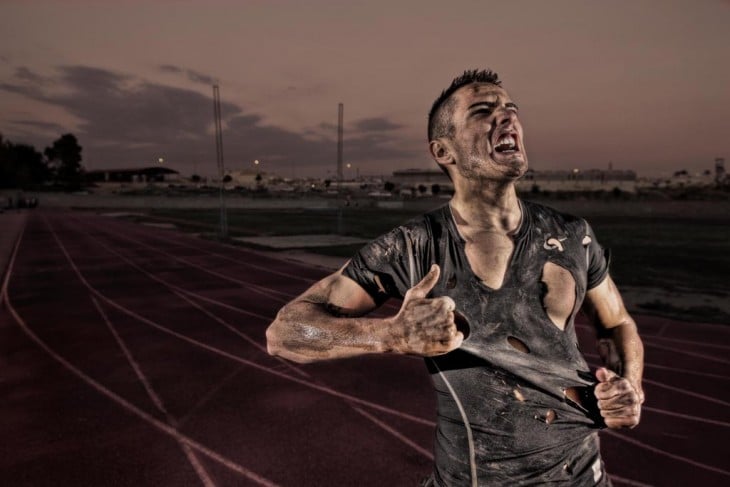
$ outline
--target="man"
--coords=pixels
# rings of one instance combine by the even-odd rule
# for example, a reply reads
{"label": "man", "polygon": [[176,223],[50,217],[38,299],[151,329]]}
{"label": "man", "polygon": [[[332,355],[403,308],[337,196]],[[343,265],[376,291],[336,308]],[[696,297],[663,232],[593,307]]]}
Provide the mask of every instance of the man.
{"label": "man", "polygon": [[[437,393],[438,417],[432,485],[459,486],[561,483],[565,485],[611,485],[599,454],[597,428],[634,427],[639,421],[642,393],[643,348],[634,323],[608,273],[608,260],[586,221],[516,197],[515,182],[528,168],[519,110],[491,70],[463,72],[436,100],[429,115],[429,151],[453,182],[455,191],[449,204],[397,228],[367,245],[342,269],[319,282],[282,309],[267,331],[269,352],[301,363],[373,353],[397,353],[424,356]],[[581,305],[603,336],[599,350],[607,366],[592,374],[578,349],[573,321]],[[397,315],[382,319],[363,316],[391,297],[404,297]]]}

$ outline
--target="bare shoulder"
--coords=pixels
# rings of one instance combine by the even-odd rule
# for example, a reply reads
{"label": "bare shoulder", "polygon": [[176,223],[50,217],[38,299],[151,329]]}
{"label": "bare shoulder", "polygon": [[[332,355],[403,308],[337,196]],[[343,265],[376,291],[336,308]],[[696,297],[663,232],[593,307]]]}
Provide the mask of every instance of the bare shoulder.
{"label": "bare shoulder", "polygon": [[293,302],[306,302],[325,306],[333,315],[350,316],[361,316],[376,308],[376,303],[366,290],[355,281],[342,273],[344,267],[327,276],[314,284]]}
{"label": "bare shoulder", "polygon": [[631,319],[624,305],[623,300],[615,284],[610,275],[607,275],[602,282],[595,287],[587,291],[584,303],[584,308],[587,312],[587,314],[595,319],[605,328],[611,328],[623,324]]}

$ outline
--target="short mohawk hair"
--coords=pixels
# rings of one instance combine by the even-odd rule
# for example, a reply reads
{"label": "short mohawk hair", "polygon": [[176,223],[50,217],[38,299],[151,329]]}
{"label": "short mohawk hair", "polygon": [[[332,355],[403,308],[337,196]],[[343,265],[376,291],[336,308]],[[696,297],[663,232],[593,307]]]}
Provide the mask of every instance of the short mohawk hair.
{"label": "short mohawk hair", "polygon": [[449,136],[453,131],[453,125],[451,119],[451,104],[449,99],[453,93],[463,86],[473,83],[489,83],[497,86],[501,86],[501,82],[498,77],[497,73],[489,69],[480,70],[475,69],[464,71],[461,75],[453,79],[449,87],[442,91],[440,95],[434,102],[429,113],[428,120],[428,141],[441,137]]}

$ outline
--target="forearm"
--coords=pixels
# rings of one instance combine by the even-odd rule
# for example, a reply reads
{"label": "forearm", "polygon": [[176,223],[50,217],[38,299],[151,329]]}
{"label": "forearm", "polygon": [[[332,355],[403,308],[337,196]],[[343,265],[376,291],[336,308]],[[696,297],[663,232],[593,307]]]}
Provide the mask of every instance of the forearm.
{"label": "forearm", "polygon": [[642,342],[639,336],[635,322],[630,317],[621,324],[610,329],[611,333],[611,338],[615,346],[622,365],[622,376],[632,384],[643,400],[643,391],[641,383],[643,374],[644,358],[644,351]]}
{"label": "forearm", "polygon": [[282,308],[266,332],[268,352],[299,363],[307,363],[322,360],[344,358],[365,354],[386,352],[392,349],[384,332],[388,326],[387,319],[377,318],[344,316],[336,310],[330,309],[323,303],[316,303],[305,301],[295,301]]}

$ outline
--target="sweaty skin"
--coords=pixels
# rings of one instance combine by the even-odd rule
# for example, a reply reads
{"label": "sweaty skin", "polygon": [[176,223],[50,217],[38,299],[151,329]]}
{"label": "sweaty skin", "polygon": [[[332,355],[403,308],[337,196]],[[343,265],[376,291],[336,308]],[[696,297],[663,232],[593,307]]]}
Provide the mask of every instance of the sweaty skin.
{"label": "sweaty skin", "polygon": [[426,296],[438,280],[440,274],[438,266],[434,266],[420,282],[405,293],[401,309],[395,316],[387,318],[367,318],[360,315],[375,308],[375,303],[358,285],[338,272],[317,283],[302,295],[281,309],[267,331],[267,344],[269,352],[300,363],[306,363],[323,359],[344,358],[369,353],[392,353],[431,356],[443,354],[460,347],[464,335],[456,329],[453,312],[456,305],[450,297],[428,299]]}
{"label": "sweaty skin", "polygon": [[[593,464],[603,476],[595,430],[603,426],[604,415],[609,426],[629,425],[639,418],[627,417],[630,408],[616,408],[621,401],[632,401],[631,395],[618,399],[616,389],[601,396],[600,405],[592,392],[597,382],[577,347],[574,318],[585,296],[601,296],[611,283],[603,250],[585,221],[530,202],[520,202],[522,218],[510,233],[512,244],[507,266],[491,282],[500,284],[492,287],[477,270],[468,251],[469,237],[480,232],[470,231],[449,205],[428,213],[365,246],[341,272],[358,283],[379,303],[387,296],[399,296],[435,262],[440,266],[442,276],[430,295],[452,297],[458,313],[470,324],[469,336],[456,351],[426,361],[437,392],[439,410],[435,451],[437,485],[460,485],[469,483],[469,444],[471,436],[480,484],[522,482],[539,475],[580,485],[593,478]],[[544,245],[558,234],[561,247]],[[562,467],[569,465],[570,477]],[[555,276],[545,278],[546,270]],[[612,415],[622,416],[614,423]],[[413,266],[407,255],[413,254]],[[587,244],[585,236],[593,236]]]}
{"label": "sweaty skin", "polygon": [[[439,115],[449,122],[447,132],[428,141],[431,156],[450,176],[455,191],[449,205],[396,229],[367,245],[343,268],[319,282],[283,308],[267,330],[268,352],[302,363],[374,353],[412,354],[425,357],[439,400],[434,485],[507,485],[554,482],[570,485],[609,485],[600,457],[596,428],[634,427],[639,421],[642,401],[643,348],[636,329],[608,272],[602,250],[584,221],[517,198],[514,182],[527,170],[524,136],[516,105],[504,89],[487,82],[472,82],[454,91],[443,105],[449,110]],[[606,366],[592,375],[575,341],[574,318],[581,306],[599,332],[599,352]],[[404,298],[399,313],[386,319],[365,316],[391,296]],[[468,323],[467,340],[455,321]]]}

